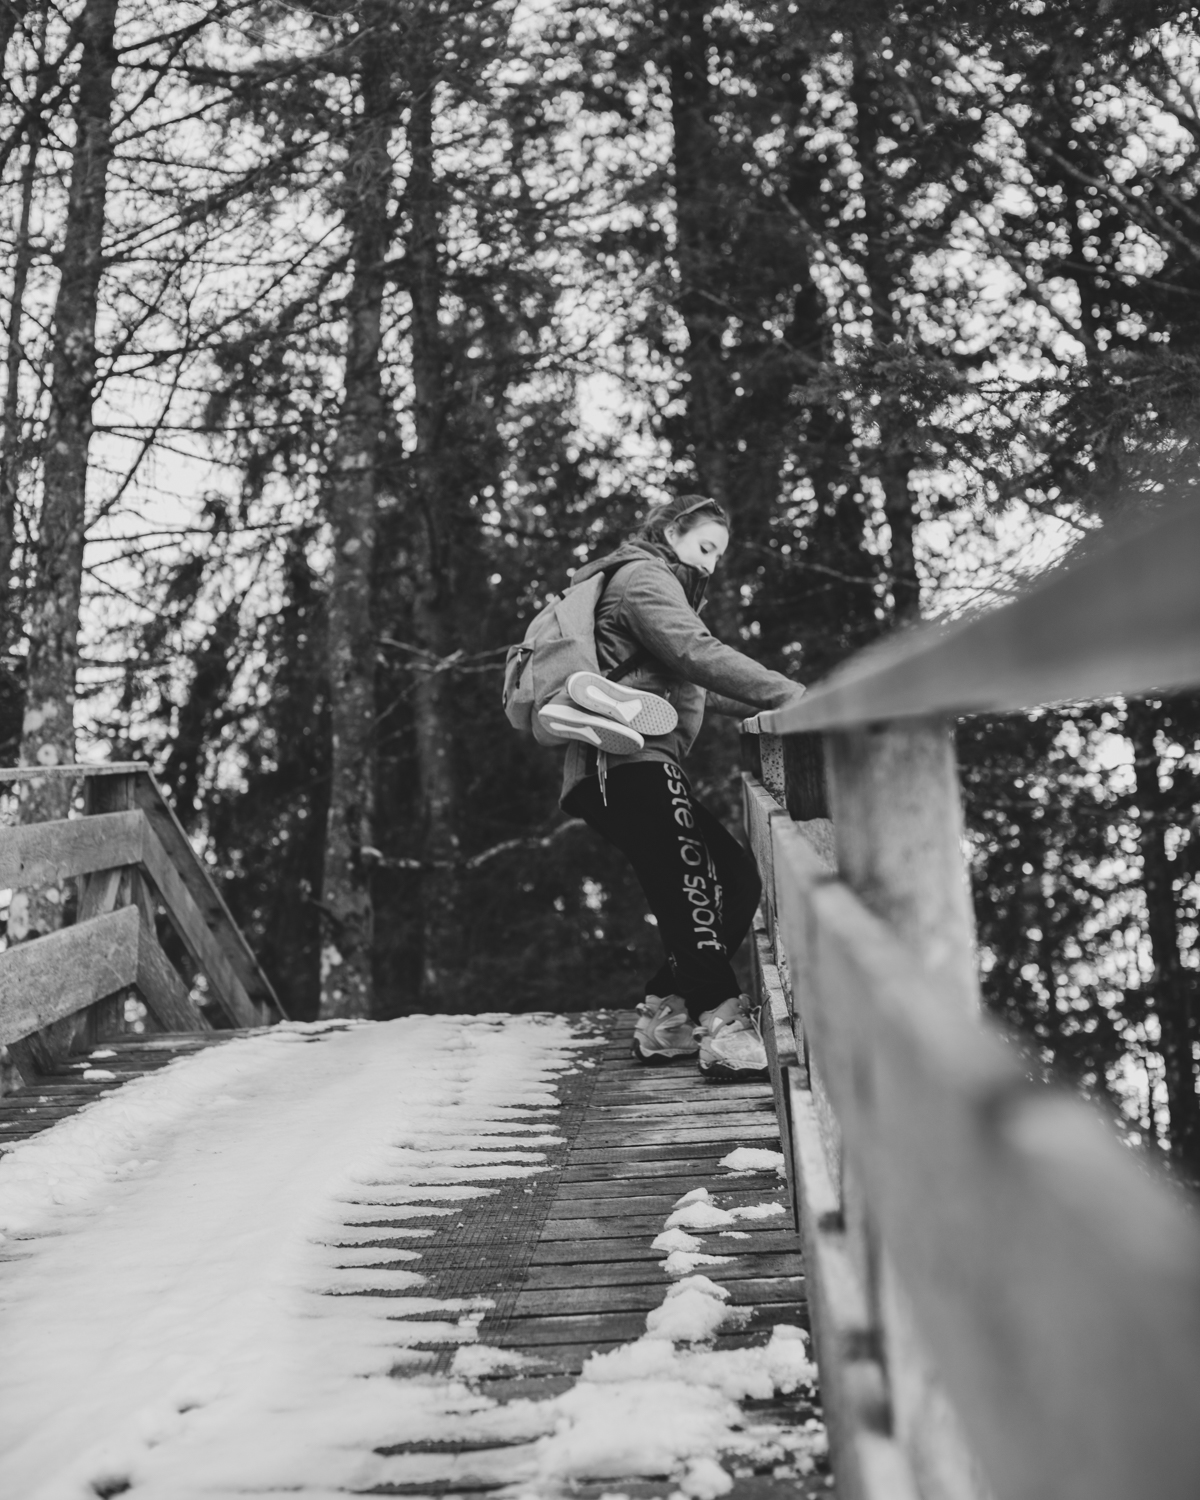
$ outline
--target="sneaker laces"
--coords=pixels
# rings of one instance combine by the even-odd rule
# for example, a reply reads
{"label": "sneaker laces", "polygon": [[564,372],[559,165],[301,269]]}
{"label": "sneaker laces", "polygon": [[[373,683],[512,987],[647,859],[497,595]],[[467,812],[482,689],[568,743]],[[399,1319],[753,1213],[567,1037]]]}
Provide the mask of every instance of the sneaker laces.
{"label": "sneaker laces", "polygon": [[[671,995],[662,996],[646,995],[636,1008],[638,1012],[647,1015],[659,1015],[665,1008],[669,1007],[672,1014],[681,1015],[686,1014],[686,1009],[683,1005],[682,998]],[[680,1002],[678,1007],[671,1005],[672,999]]]}
{"label": "sneaker laces", "polygon": [[761,1037],[761,1025],[759,1017],[759,1007],[747,996],[738,996],[739,1010],[734,1016],[726,1018],[715,1018],[707,1023],[708,1035],[715,1036],[732,1027],[749,1030]]}

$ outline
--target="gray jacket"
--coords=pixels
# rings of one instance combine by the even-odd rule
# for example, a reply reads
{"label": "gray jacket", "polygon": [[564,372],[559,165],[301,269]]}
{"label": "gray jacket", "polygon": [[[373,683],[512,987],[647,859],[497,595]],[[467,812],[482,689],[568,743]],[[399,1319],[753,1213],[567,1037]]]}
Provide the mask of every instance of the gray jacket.
{"label": "gray jacket", "polygon": [[[576,582],[628,558],[610,577],[595,612],[595,637],[600,671],[608,673],[645,648],[651,656],[621,681],[667,698],[677,708],[678,724],[670,734],[646,738],[644,749],[619,757],[619,762],[658,761],[681,763],[701,728],[707,694],[712,708],[744,717],[760,710],[781,706],[797,693],[799,684],[715,639],[696,613],[707,581],[704,574],[679,562],[673,555],[651,543],[627,543],[615,552],[580,569],[574,576]],[[577,741],[567,745],[562,797],[596,768],[588,747]]]}

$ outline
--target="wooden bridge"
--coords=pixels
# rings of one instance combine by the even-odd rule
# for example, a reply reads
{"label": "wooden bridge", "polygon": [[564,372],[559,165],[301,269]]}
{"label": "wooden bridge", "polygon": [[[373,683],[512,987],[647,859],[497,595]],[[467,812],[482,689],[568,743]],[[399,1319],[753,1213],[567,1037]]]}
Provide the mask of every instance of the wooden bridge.
{"label": "wooden bridge", "polygon": [[[773,1070],[769,1085],[714,1088],[686,1069],[639,1070],[626,1059],[629,1015],[586,1017],[571,1035],[521,1019],[523,1043],[551,1059],[517,1102],[484,1099],[499,1023],[415,1019],[389,1046],[434,1047],[479,1145],[455,1158],[450,1125],[389,1124],[401,1155],[360,1174],[326,1243],[361,1252],[322,1292],[386,1303],[400,1363],[372,1372],[428,1417],[415,1427],[403,1403],[375,1428],[361,1415],[333,1443],[343,1456],[352,1430],[364,1456],[292,1476],[253,1465],[171,1489],[154,1459],[178,1440],[176,1428],[70,1470],[73,1494],[358,1493],[556,1495],[838,1495],[843,1500],[1193,1500],[1200,1491],[1200,1215],[1082,1101],[1031,1081],[1020,1058],[980,1014],[950,722],[965,713],[1200,686],[1200,512],[1192,505],[1087,558],[1020,600],[970,622],[900,636],[854,659],[795,708],[746,725],[745,818],[767,887],[754,958]],[[0,1103],[0,1204],[16,1141],[40,1141],[122,1099],[130,1077],[153,1083],[166,1059],[267,1058],[270,1037],[294,1036],[307,1068],[365,1034],[273,1026],[283,1012],[144,767],[84,768],[84,816],[0,835],[4,884],[80,881],[76,924],[0,954],[0,1028],[22,1080]],[[33,1230],[0,1246],[0,1331],[43,1242]],[[45,1451],[25,1444],[26,1466],[0,1448],[0,1494]],[[132,993],[146,1006],[153,1029],[126,1034],[123,1004]],[[377,1410],[380,1382],[362,1379],[350,1397]],[[469,1043],[484,1060],[474,1074],[453,1060]],[[800,1356],[811,1328],[820,1390]],[[507,1130],[529,1150],[499,1153]],[[188,1396],[178,1420],[213,1398]],[[537,1114],[552,1075],[558,1099]]]}

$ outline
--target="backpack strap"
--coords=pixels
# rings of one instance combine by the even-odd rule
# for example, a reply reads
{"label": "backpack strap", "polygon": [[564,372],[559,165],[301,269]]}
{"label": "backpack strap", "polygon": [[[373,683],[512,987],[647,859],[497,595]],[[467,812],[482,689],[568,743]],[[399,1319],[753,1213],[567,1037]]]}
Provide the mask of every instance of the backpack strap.
{"label": "backpack strap", "polygon": [[[611,670],[602,674],[608,681],[619,682],[647,663],[654,660],[653,654],[645,646],[639,646],[637,650]],[[605,570],[605,590],[613,576],[634,559],[626,559]]]}
{"label": "backpack strap", "polygon": [[608,672],[603,674],[607,680],[614,682],[620,681],[646,663],[654,659],[651,652],[646,648],[642,646],[624,661]]}

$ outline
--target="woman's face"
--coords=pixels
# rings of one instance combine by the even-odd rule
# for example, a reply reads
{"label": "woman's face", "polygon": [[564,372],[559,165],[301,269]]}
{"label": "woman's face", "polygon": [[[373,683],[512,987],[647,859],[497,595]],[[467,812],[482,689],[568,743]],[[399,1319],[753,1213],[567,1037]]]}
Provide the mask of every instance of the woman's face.
{"label": "woman's face", "polygon": [[729,544],[729,531],[722,522],[714,517],[703,520],[684,533],[678,526],[667,526],[664,535],[680,561],[711,576],[724,554]]}

